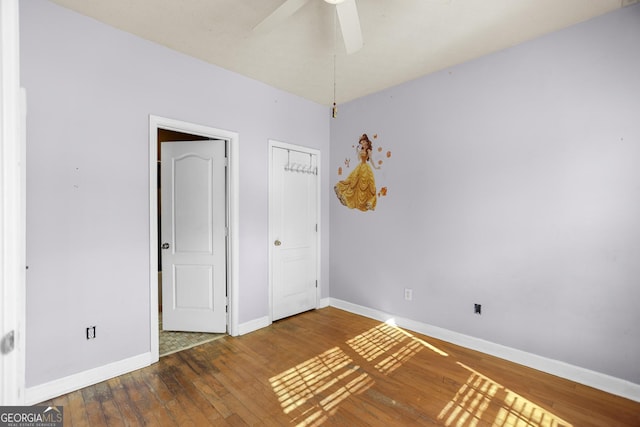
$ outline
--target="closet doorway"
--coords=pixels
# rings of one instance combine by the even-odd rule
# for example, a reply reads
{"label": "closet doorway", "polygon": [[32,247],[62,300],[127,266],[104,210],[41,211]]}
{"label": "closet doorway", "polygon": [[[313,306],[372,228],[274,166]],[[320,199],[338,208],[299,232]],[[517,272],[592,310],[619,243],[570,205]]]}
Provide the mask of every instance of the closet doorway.
{"label": "closet doorway", "polygon": [[269,144],[270,155],[269,164],[269,219],[270,297],[271,319],[273,321],[297,314],[318,307],[320,291],[319,286],[319,262],[320,184],[320,151],[310,148],[271,140]]}

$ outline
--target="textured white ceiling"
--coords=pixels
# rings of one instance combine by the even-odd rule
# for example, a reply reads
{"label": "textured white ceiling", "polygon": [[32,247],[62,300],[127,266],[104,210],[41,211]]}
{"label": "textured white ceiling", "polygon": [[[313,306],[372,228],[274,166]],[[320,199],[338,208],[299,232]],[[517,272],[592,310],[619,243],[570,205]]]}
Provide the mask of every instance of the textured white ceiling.
{"label": "textured white ceiling", "polygon": [[52,0],[56,3],[115,27],[176,50],[322,104],[331,105],[334,94],[334,53],[336,97],[339,104],[511,46],[631,4],[639,0],[357,0],[365,47],[350,56],[344,53],[339,27],[336,31],[334,7],[321,0],[312,0],[274,30],[264,33],[254,32],[252,28],[279,6],[282,0]]}

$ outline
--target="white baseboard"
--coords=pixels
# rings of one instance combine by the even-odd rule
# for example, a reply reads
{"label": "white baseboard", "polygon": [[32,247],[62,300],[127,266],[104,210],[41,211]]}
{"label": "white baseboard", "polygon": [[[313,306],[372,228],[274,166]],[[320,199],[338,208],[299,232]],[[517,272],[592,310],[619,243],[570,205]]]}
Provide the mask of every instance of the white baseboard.
{"label": "white baseboard", "polygon": [[243,335],[257,330],[265,327],[270,326],[271,322],[268,315],[263,317],[259,318],[240,324],[238,328],[238,335]]}
{"label": "white baseboard", "polygon": [[26,388],[25,393],[25,405],[33,405],[62,395],[112,378],[147,366],[151,365],[151,353],[145,353],[143,354],[68,376],[50,382],[35,386]]}
{"label": "white baseboard", "polygon": [[[264,316],[239,325],[239,335],[243,335],[271,325],[271,322],[268,316]],[[330,298],[324,298],[319,300],[317,308],[319,309],[327,307],[330,305]]]}
{"label": "white baseboard", "polygon": [[[413,320],[399,317],[377,310],[333,298],[327,298],[320,301],[319,308],[330,306],[384,322],[392,320],[397,326],[516,363],[614,394],[640,403],[640,385],[604,374],[487,341]],[[151,353],[145,353],[127,359],[85,371],[39,385],[26,388],[24,405],[33,405],[147,366],[152,364]],[[268,315],[239,325],[239,335],[243,335],[271,325]]]}
{"label": "white baseboard", "polygon": [[[152,361],[152,353],[146,353],[137,356],[85,371],[35,386],[26,388],[24,403],[26,405],[33,405],[80,389],[150,365],[158,360]],[[246,334],[270,325],[269,317],[265,316],[239,325],[239,335]]]}
{"label": "white baseboard", "polygon": [[392,320],[397,326],[477,351],[494,356],[560,377],[629,399],[640,402],[640,385],[601,373],[572,365],[566,363],[480,339],[413,320],[399,317],[374,309],[354,304],[330,297],[330,305],[343,310],[384,322]]}
{"label": "white baseboard", "polygon": [[[149,366],[158,361],[152,359],[152,353],[146,353],[140,355],[68,376],[46,383],[26,388],[24,402],[25,405],[33,405],[80,389],[115,377],[142,368]],[[272,323],[267,315],[238,325],[238,335],[243,335],[268,326]],[[329,305],[329,299],[326,299],[326,303],[325,307]]]}

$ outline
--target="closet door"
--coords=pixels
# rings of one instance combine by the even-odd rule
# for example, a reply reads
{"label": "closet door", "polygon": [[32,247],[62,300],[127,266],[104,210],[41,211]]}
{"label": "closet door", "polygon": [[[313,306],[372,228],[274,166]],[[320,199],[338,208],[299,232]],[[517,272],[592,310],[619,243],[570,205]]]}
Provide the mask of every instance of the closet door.
{"label": "closet door", "polygon": [[294,149],[271,146],[270,202],[271,278],[272,300],[272,321],[316,308],[318,299],[318,203],[318,154],[299,147]]}

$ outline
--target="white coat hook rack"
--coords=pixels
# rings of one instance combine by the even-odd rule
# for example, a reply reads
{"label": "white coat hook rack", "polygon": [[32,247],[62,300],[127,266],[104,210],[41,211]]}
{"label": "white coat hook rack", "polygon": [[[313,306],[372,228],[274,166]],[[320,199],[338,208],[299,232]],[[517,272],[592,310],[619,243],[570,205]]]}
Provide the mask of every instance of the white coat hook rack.
{"label": "white coat hook rack", "polygon": [[288,172],[294,172],[298,173],[307,174],[317,175],[317,167],[313,167],[312,156],[310,153],[309,157],[309,163],[308,165],[300,163],[291,163],[290,158],[290,152],[288,149],[287,154],[287,164],[284,166],[284,170]]}

